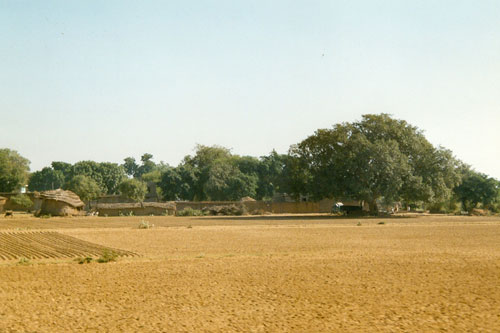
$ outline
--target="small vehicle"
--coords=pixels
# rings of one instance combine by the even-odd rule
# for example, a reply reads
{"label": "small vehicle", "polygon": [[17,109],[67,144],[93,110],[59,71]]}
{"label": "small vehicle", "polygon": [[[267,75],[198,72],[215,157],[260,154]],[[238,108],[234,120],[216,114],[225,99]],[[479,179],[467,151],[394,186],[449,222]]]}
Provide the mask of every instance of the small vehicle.
{"label": "small vehicle", "polygon": [[343,215],[348,215],[352,214],[361,213],[362,211],[362,206],[360,205],[345,205],[341,202],[338,202],[332,206],[332,213],[340,213]]}

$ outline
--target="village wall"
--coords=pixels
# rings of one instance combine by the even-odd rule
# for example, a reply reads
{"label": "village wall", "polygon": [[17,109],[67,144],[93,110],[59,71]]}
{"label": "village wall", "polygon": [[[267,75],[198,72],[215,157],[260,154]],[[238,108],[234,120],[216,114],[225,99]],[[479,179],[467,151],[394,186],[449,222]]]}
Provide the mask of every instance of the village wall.
{"label": "village wall", "polygon": [[330,213],[333,205],[335,201],[332,199],[326,199],[318,202],[278,202],[256,201],[246,201],[242,202],[228,201],[214,201],[192,202],[176,202],[177,211],[181,211],[187,207],[197,210],[214,206],[233,205],[244,205],[246,209],[249,213],[256,212],[264,212],[276,214],[297,214],[320,213]]}
{"label": "village wall", "polygon": [[32,192],[22,193],[2,192],[1,191],[0,196],[7,198],[7,200],[3,208],[4,210],[23,211],[33,211],[34,209],[33,205],[27,209],[23,206],[17,205],[10,200],[11,196],[15,196],[20,194],[28,196],[33,203],[35,200],[35,194]]}

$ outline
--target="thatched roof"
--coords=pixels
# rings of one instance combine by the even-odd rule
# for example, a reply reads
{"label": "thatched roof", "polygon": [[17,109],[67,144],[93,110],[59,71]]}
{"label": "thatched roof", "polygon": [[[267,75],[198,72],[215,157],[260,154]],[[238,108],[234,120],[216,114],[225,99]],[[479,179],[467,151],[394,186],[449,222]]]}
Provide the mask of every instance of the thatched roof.
{"label": "thatched roof", "polygon": [[81,200],[78,195],[71,191],[62,190],[61,188],[56,190],[46,191],[40,193],[39,198],[45,200],[51,200],[58,201],[66,203],[71,206],[76,208],[83,207],[85,204]]}
{"label": "thatched roof", "polygon": [[2,201],[6,201],[7,199],[7,198],[0,196],[0,203]]}
{"label": "thatched roof", "polygon": [[124,209],[122,210],[128,209],[148,207],[151,207],[165,209],[173,209],[177,208],[175,202],[144,202],[140,203],[134,202],[136,203],[99,203],[97,206],[98,210],[99,208],[106,209]]}
{"label": "thatched roof", "polygon": [[249,201],[253,202],[256,201],[256,200],[248,196],[241,198],[241,200],[242,202]]}

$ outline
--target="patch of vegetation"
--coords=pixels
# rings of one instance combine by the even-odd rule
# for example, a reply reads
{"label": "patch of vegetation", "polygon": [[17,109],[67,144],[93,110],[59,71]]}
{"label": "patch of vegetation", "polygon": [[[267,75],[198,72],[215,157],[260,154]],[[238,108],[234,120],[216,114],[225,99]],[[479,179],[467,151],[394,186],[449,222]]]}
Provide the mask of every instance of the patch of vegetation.
{"label": "patch of vegetation", "polygon": [[376,224],[380,225],[385,225],[385,222],[383,221],[381,221]]}
{"label": "patch of vegetation", "polygon": [[118,258],[119,254],[116,252],[112,250],[105,249],[103,252],[103,253],[97,260],[98,263],[103,263],[114,262]]}
{"label": "patch of vegetation", "polygon": [[21,265],[30,265],[31,263],[30,259],[26,258],[27,257],[22,257],[20,258],[19,259],[18,264]]}
{"label": "patch of vegetation", "polygon": [[74,260],[78,262],[78,264],[85,264],[90,263],[94,260],[93,259],[92,257],[79,257]]}
{"label": "patch of vegetation", "polygon": [[216,216],[220,215],[227,216],[236,216],[247,215],[248,213],[245,206],[241,204],[242,205],[238,205],[232,204],[230,205],[226,205],[214,206],[203,208],[203,211],[204,215],[212,215]]}
{"label": "patch of vegetation", "polygon": [[12,196],[9,200],[16,205],[21,207],[26,210],[30,208],[33,204],[33,203],[30,198],[27,195],[19,194],[18,195]]}
{"label": "patch of vegetation", "polygon": [[361,221],[358,221],[357,226],[362,226]]}
{"label": "patch of vegetation", "polygon": [[154,224],[150,224],[148,221],[142,220],[141,221],[138,227],[140,229],[149,229],[154,227]]}
{"label": "patch of vegetation", "polygon": [[41,215],[40,218],[45,219],[51,218],[52,217],[51,214],[43,214],[45,215]]}
{"label": "patch of vegetation", "polygon": [[197,210],[190,207],[185,207],[183,210],[179,211],[176,212],[176,215],[179,216],[201,216],[205,215],[203,211],[201,210]]}

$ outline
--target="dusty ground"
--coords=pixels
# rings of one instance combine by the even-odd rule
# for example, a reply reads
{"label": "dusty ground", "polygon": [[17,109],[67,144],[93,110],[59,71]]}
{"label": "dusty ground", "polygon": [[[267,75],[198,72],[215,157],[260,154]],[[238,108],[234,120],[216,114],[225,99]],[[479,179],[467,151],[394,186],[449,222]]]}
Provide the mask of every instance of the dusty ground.
{"label": "dusty ground", "polygon": [[[37,219],[19,215],[13,219],[0,218],[0,229],[10,232],[33,230],[51,230],[100,245],[139,253],[140,257],[120,258],[116,263],[80,265],[70,259],[33,260],[23,266],[15,260],[0,261],[0,332],[104,332],[295,331],[299,332],[370,331],[399,332],[404,331],[499,332],[500,325],[500,219],[480,217],[426,217],[371,219],[343,219],[320,216],[295,217],[277,216],[232,218],[129,217],[115,218]],[[146,230],[136,229],[142,219],[155,224],[155,228]]]}

